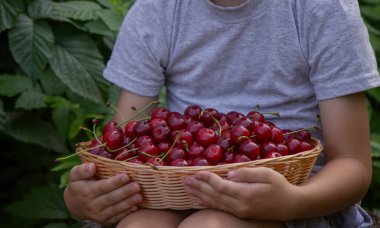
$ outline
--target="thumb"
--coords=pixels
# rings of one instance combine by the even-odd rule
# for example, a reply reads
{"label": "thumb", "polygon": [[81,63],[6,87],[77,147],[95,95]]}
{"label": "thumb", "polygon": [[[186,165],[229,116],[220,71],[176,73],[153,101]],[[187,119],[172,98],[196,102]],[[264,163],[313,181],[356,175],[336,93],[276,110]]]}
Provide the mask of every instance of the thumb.
{"label": "thumb", "polygon": [[253,168],[242,168],[234,170],[229,171],[228,174],[228,179],[235,182],[239,182],[258,183],[271,183],[273,179],[272,179],[275,174],[276,171],[272,169],[264,167],[257,167]]}
{"label": "thumb", "polygon": [[91,179],[95,175],[96,171],[96,167],[94,163],[83,163],[85,164],[78,165],[73,167],[70,172],[69,178],[70,182],[75,182],[75,181]]}

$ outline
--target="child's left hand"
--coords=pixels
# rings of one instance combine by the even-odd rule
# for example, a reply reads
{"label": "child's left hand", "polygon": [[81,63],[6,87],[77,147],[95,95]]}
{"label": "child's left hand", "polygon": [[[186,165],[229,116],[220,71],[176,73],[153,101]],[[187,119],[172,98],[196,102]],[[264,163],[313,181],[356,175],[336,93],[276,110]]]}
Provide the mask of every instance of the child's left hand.
{"label": "child's left hand", "polygon": [[216,174],[206,171],[202,171],[193,176],[186,178],[187,189],[187,193],[195,197],[200,199],[200,204],[207,207],[229,212],[239,217],[245,218],[268,219],[282,220],[282,221],[291,219],[294,215],[297,204],[297,186],[291,184],[279,173],[269,168],[260,167],[256,168],[243,168],[229,172],[228,176],[228,180],[223,179]]}

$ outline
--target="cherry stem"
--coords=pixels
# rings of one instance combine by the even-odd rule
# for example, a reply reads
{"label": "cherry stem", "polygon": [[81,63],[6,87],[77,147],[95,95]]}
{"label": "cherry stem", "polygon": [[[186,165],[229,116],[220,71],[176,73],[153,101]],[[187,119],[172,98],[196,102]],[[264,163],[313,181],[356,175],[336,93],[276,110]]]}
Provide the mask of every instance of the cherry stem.
{"label": "cherry stem", "polygon": [[125,121],[125,117],[124,116],[118,108],[111,103],[109,102],[107,102],[107,106],[113,108],[119,115],[123,121],[124,123]]}
{"label": "cherry stem", "polygon": [[55,162],[61,161],[72,157],[76,155],[77,155],[77,151],[76,153],[68,155],[69,156],[62,157],[55,159]]}
{"label": "cherry stem", "polygon": [[280,113],[278,112],[269,112],[265,113],[260,113],[263,115],[272,115],[278,117],[280,117]]}
{"label": "cherry stem", "polygon": [[202,116],[204,112],[208,113],[212,118],[214,121],[218,126],[219,130],[216,132],[218,136],[220,136],[222,132],[222,128],[219,121],[209,112],[206,110],[202,110],[201,114],[200,115]]}
{"label": "cherry stem", "polygon": [[294,131],[288,132],[284,134],[283,135],[283,136],[287,136],[288,135],[293,134],[307,130],[312,129],[320,130],[320,127],[316,125],[314,125],[304,128],[299,129]]}
{"label": "cherry stem", "polygon": [[114,158],[114,160],[116,160],[123,155],[127,154],[127,153],[135,151],[139,149],[140,148],[136,148],[129,150],[125,151]]}
{"label": "cherry stem", "polygon": [[140,157],[138,156],[134,156],[125,160],[123,161],[129,161],[133,159]]}
{"label": "cherry stem", "polygon": [[92,131],[89,129],[85,127],[80,127],[80,129],[88,132],[92,134],[99,144],[102,144],[101,140],[98,138],[95,132],[95,125],[93,125],[93,131]]}
{"label": "cherry stem", "polygon": [[[147,105],[142,109],[140,110],[134,115],[130,118],[124,121],[117,126],[120,126],[124,124],[133,120],[144,112],[146,112],[144,111],[150,107],[150,106],[154,105],[159,104],[159,101],[154,101],[152,102]],[[145,118],[141,118],[144,119],[150,118],[148,117],[143,117]],[[139,120],[135,120],[137,121],[139,121],[142,119]]]}
{"label": "cherry stem", "polygon": [[167,156],[174,147],[179,137],[179,134],[177,134],[175,139],[173,143],[169,149],[164,155],[164,156],[160,158],[159,163],[161,163]]}
{"label": "cherry stem", "polygon": [[144,164],[148,166],[149,166],[154,170],[159,170],[157,169],[159,168],[154,165],[148,162]]}
{"label": "cherry stem", "polygon": [[117,149],[113,150],[110,150],[107,146],[108,151],[112,153],[115,152],[116,152],[129,146],[135,141],[136,141],[137,138],[134,138],[132,141],[125,145]]}

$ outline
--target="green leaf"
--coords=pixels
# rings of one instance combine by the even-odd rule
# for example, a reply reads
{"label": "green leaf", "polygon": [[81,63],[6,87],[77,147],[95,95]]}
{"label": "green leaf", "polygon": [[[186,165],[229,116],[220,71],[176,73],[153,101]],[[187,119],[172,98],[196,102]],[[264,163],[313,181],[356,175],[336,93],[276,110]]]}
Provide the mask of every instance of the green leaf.
{"label": "green leaf", "polygon": [[50,123],[44,121],[38,116],[29,112],[23,115],[17,116],[10,120],[6,126],[7,131],[3,132],[20,141],[27,143],[35,144],[47,149],[56,151],[57,152],[68,152],[64,142],[62,142],[58,133],[52,126]]}
{"label": "green leaf", "polygon": [[370,4],[380,4],[380,0],[360,0],[360,2],[364,2]]}
{"label": "green leaf", "polygon": [[60,183],[59,188],[65,188],[69,182],[69,178],[70,170],[65,171],[61,176],[60,179]]}
{"label": "green leaf", "polygon": [[49,105],[50,107],[55,109],[62,108],[70,109],[72,110],[79,109],[79,104],[73,102],[62,97],[54,96],[50,96],[45,98],[45,103]]}
{"label": "green leaf", "polygon": [[49,0],[36,0],[29,4],[27,11],[29,16],[34,19],[44,18],[48,18],[51,13],[52,13],[53,9],[53,2]]}
{"label": "green leaf", "polygon": [[57,187],[53,185],[49,185],[33,189],[21,200],[12,204],[6,208],[6,211],[10,213],[15,216],[23,218],[46,219],[65,219],[69,218],[69,214],[65,206],[63,198],[63,191]]}
{"label": "green leaf", "polygon": [[46,95],[38,91],[34,90],[32,91],[27,91],[22,93],[20,97],[16,100],[15,108],[21,108],[26,110],[30,110],[42,108],[46,107],[44,100],[46,96]]}
{"label": "green leaf", "polygon": [[88,30],[91,33],[101,35],[110,36],[114,36],[114,35],[110,29],[107,26],[101,19],[96,19],[98,20],[92,20],[89,22],[85,24],[85,26]]}
{"label": "green leaf", "polygon": [[380,6],[370,6],[365,5],[361,6],[361,14],[365,16],[374,20],[380,20]]}
{"label": "green leaf", "polygon": [[77,156],[73,156],[73,157],[68,158],[64,160],[62,160],[60,164],[52,168],[51,171],[58,172],[56,171],[61,171],[70,169],[75,166],[81,164],[81,162]]}
{"label": "green leaf", "polygon": [[54,108],[52,112],[52,118],[54,125],[60,134],[61,138],[65,140],[67,139],[69,132],[71,123],[74,115],[71,109],[67,108]]}
{"label": "green leaf", "polygon": [[377,101],[380,106],[380,88],[375,88],[370,90],[369,91],[368,89],[367,94]]}
{"label": "green leaf", "polygon": [[0,95],[9,97],[13,97],[14,96],[25,91],[33,89],[33,85],[31,80],[28,78],[24,76],[10,75],[0,75]]}
{"label": "green leaf", "polygon": [[5,30],[13,27],[17,16],[22,10],[23,6],[23,4],[21,0],[0,0],[0,33]]}
{"label": "green leaf", "polygon": [[58,96],[63,94],[67,89],[67,88],[61,81],[57,76],[52,70],[53,69],[49,68],[45,72],[39,75],[39,78],[43,89],[47,95],[54,96]]}
{"label": "green leaf", "polygon": [[4,101],[0,100],[0,132],[4,130],[4,127],[7,121],[7,116],[3,108],[3,102]]}
{"label": "green leaf", "polygon": [[93,114],[89,114],[87,115],[82,115],[77,117],[72,123],[70,127],[69,135],[69,139],[71,140],[77,136],[81,130],[79,129],[84,126],[85,126],[85,124],[86,120],[95,118],[99,119],[103,119],[104,117],[101,115]]}
{"label": "green leaf", "polygon": [[42,72],[46,66],[47,63],[52,54],[53,47],[54,41],[54,37],[51,29],[48,23],[44,21],[34,21],[23,13],[18,18],[15,26],[8,34],[9,42],[9,46],[12,54],[17,63],[18,63],[25,73],[31,76],[35,76]]}
{"label": "green leaf", "polygon": [[54,9],[52,13],[52,15],[70,18],[72,19],[85,21],[97,19],[98,16],[96,12],[102,8],[97,4],[92,2],[84,1],[69,1],[67,2],[55,2],[54,5]]}
{"label": "green leaf", "polygon": [[101,60],[102,56],[98,53],[97,48],[93,41],[83,34],[78,31],[74,34],[68,34],[63,31],[59,31],[57,37],[57,43],[53,57],[49,61],[54,72],[66,86],[67,86],[75,93],[98,103],[102,103],[103,101],[101,94],[92,76],[90,75],[94,75],[94,78],[98,78],[97,74],[103,70],[104,66],[103,62]]}
{"label": "green leaf", "polygon": [[367,28],[369,32],[374,34],[378,36],[380,36],[380,30],[377,28],[368,23],[369,22],[364,21]]}
{"label": "green leaf", "polygon": [[104,21],[104,22],[108,27],[109,29],[113,31],[118,32],[124,19],[124,15],[118,12],[116,12],[113,10],[104,9],[98,12],[99,17]]}

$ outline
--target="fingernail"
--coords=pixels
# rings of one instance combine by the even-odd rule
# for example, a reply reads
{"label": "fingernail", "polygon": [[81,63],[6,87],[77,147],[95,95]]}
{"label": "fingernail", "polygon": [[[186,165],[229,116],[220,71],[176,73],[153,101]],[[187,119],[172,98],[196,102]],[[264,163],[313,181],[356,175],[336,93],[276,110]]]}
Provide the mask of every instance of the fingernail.
{"label": "fingernail", "polygon": [[135,192],[138,190],[139,186],[135,183],[134,183],[132,184],[131,185],[131,190]]}
{"label": "fingernail", "polygon": [[236,173],[236,171],[232,170],[234,171],[229,171],[228,174],[228,179],[233,179],[235,177]]}
{"label": "fingernail", "polygon": [[127,176],[123,174],[119,174],[120,178],[119,176],[119,179],[121,183],[126,183],[128,180]]}
{"label": "fingernail", "polygon": [[86,169],[85,169],[87,173],[91,173],[92,172],[94,168],[94,164],[92,163],[90,163],[86,165]]}

